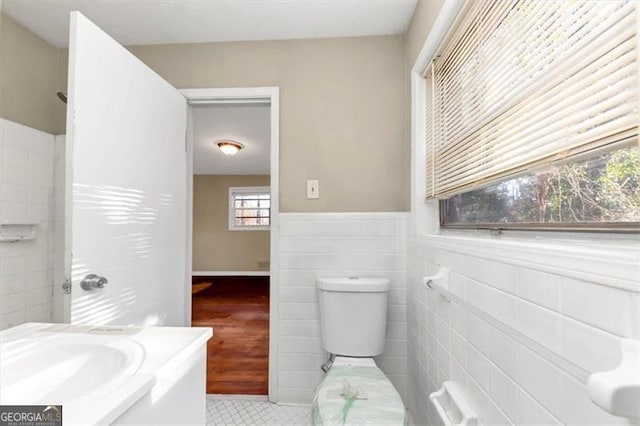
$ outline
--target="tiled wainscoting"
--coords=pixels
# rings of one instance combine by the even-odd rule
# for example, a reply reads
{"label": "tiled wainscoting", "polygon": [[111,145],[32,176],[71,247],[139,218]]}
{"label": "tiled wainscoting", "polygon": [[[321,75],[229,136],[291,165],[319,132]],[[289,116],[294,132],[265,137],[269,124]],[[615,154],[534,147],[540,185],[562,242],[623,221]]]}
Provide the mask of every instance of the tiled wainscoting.
{"label": "tiled wainscoting", "polygon": [[[611,416],[590,401],[585,386],[589,374],[614,368],[620,358],[619,340],[625,338],[638,339],[638,261],[637,242],[626,244],[604,239],[601,243],[545,243],[532,239],[527,242],[485,238],[441,236],[415,237],[409,241],[408,264],[409,401],[410,412],[416,424],[441,424],[428,397],[444,380],[453,380],[461,385],[483,424],[574,424],[629,424],[629,420]],[[455,295],[450,303],[422,283],[422,277],[436,273],[441,266],[450,269],[450,290]]]}
{"label": "tiled wainscoting", "polygon": [[406,242],[408,213],[318,213],[300,214],[280,214],[279,324],[278,403],[311,403],[316,386],[322,381],[324,374],[319,368],[327,359],[321,343],[318,297],[315,285],[316,279],[321,276],[381,276],[391,278],[391,288],[389,299],[386,351],[376,361],[405,399],[407,389],[406,272]]}
{"label": "tiled wainscoting", "polygon": [[52,297],[53,293],[52,278],[54,252],[58,250],[59,245],[53,243],[54,205],[54,165],[55,147],[54,136],[0,118],[0,169],[1,174],[0,201],[0,220],[4,222],[37,221],[36,240],[0,243],[0,293],[2,301],[0,308],[0,328],[7,328],[29,321],[51,321],[53,317]]}

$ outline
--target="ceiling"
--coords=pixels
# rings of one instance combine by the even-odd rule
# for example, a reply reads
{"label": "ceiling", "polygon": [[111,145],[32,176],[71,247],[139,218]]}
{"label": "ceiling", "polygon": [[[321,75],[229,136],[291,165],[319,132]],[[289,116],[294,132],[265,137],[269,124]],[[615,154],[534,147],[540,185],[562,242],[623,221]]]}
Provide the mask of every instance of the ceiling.
{"label": "ceiling", "polygon": [[2,0],[4,12],[55,47],[68,47],[69,11],[78,10],[122,44],[128,45],[288,39],[344,37],[397,34],[405,33],[418,0],[177,0]]}
{"label": "ceiling", "polygon": [[[270,175],[270,106],[265,104],[215,104],[213,105],[199,105],[193,106],[194,168],[194,175]],[[231,139],[242,143],[246,147],[231,157],[224,155],[217,146],[215,142],[221,139]]]}

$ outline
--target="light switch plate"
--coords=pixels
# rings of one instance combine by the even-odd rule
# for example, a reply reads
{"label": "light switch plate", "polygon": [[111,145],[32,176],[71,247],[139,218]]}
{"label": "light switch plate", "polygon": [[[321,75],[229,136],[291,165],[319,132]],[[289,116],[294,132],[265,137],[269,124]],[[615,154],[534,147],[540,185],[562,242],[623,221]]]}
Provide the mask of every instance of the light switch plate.
{"label": "light switch plate", "polygon": [[307,199],[317,199],[320,197],[319,192],[319,180],[315,179],[317,180],[307,180],[306,183],[307,195]]}

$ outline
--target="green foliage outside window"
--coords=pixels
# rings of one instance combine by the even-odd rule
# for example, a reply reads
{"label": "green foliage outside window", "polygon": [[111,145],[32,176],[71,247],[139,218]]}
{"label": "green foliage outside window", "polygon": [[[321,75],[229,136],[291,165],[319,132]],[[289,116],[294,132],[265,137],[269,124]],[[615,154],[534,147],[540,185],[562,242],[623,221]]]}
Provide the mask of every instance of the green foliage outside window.
{"label": "green foliage outside window", "polygon": [[620,149],[585,160],[554,167],[535,173],[531,173],[490,186],[458,195],[444,201],[443,225],[504,224],[593,224],[627,223],[632,224],[640,222],[640,151],[637,145],[628,148]]}

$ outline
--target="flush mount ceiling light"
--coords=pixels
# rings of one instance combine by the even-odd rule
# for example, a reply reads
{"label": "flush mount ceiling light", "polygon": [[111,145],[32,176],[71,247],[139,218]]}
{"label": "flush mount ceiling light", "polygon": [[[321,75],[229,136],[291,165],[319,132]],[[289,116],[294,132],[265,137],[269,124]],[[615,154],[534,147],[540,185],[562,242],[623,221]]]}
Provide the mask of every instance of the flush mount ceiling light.
{"label": "flush mount ceiling light", "polygon": [[244,148],[244,145],[238,142],[231,140],[222,140],[215,142],[220,149],[225,155],[234,155],[240,150]]}

